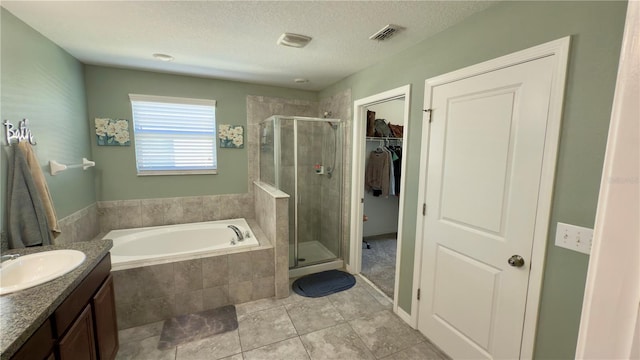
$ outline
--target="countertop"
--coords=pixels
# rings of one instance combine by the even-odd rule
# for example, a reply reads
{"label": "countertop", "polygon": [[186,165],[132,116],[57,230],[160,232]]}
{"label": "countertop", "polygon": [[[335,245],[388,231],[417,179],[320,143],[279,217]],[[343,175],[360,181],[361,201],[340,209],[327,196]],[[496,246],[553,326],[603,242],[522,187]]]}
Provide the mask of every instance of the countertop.
{"label": "countertop", "polygon": [[57,245],[11,250],[2,254],[19,254],[23,255],[50,250],[69,249],[79,250],[85,253],[86,259],[80,266],[67,274],[52,281],[27,289],[18,292],[0,296],[0,360],[9,359],[44,322],[80,283],[109,251],[112,246],[112,240],[94,240],[61,245]]}

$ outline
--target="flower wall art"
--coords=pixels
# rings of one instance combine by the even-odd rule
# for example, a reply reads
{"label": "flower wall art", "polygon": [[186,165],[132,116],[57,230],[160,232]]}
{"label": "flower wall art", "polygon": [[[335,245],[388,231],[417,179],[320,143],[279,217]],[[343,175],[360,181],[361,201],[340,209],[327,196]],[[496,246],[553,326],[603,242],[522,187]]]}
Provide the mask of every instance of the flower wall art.
{"label": "flower wall art", "polygon": [[220,124],[218,128],[219,132],[220,148],[244,148],[244,127],[236,125]]}
{"label": "flower wall art", "polygon": [[97,145],[102,146],[129,146],[130,144],[129,121],[125,119],[95,118],[95,128],[97,140]]}

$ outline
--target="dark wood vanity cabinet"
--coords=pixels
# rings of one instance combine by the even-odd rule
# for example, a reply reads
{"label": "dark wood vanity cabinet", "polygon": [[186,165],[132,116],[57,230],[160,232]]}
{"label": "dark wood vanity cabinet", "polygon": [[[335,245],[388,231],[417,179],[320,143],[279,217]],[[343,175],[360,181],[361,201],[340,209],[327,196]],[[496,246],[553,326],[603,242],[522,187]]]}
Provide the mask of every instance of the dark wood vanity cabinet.
{"label": "dark wood vanity cabinet", "polygon": [[63,337],[59,340],[58,349],[59,359],[63,360],[80,359],[92,360],[96,359],[94,326],[92,316],[91,306],[89,303],[77,318]]}
{"label": "dark wood vanity cabinet", "polygon": [[11,358],[11,360],[25,360],[40,359],[55,360],[54,351],[55,339],[53,333],[53,328],[50,319],[47,319],[34,333],[26,342]]}
{"label": "dark wood vanity cabinet", "polygon": [[116,318],[115,299],[113,278],[110,274],[102,286],[94,296],[92,302],[93,308],[95,335],[98,357],[98,359],[114,359],[118,350],[118,334]]}
{"label": "dark wood vanity cabinet", "polygon": [[111,265],[109,253],[107,254],[34,334],[11,359],[14,360],[20,359],[73,360],[111,360],[115,358],[119,345],[118,340],[113,279],[110,273]]}

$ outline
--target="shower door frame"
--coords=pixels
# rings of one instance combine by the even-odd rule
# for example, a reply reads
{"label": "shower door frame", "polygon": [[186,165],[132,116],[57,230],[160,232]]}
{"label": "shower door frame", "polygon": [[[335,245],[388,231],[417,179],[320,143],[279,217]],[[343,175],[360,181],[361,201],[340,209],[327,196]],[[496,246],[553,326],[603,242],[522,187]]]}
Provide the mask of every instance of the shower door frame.
{"label": "shower door frame", "polygon": [[[281,190],[281,179],[280,175],[281,165],[282,145],[281,122],[284,119],[293,121],[293,139],[294,157],[293,161],[294,175],[294,193],[292,197],[294,204],[294,240],[293,244],[294,250],[294,258],[293,267],[289,267],[290,270],[303,268],[309,266],[320,265],[341,259],[342,255],[341,253],[343,244],[342,231],[339,232],[341,239],[338,248],[338,254],[334,254],[336,258],[316,263],[307,265],[300,267],[298,259],[298,242],[299,238],[298,233],[299,232],[298,223],[299,197],[298,191],[298,121],[319,122],[328,122],[338,124],[338,129],[332,129],[337,132],[343,123],[340,119],[279,115],[273,115],[262,122],[267,122],[272,118],[274,130],[274,149],[273,153],[274,159],[274,184],[277,189]],[[339,183],[341,188],[340,192],[342,195],[342,181],[344,181],[344,165],[340,174],[341,178]],[[338,151],[338,134],[335,134],[335,147],[334,151]],[[342,214],[339,218],[339,228],[342,229]],[[332,168],[336,168],[335,160]],[[342,212],[342,205],[338,210]]]}

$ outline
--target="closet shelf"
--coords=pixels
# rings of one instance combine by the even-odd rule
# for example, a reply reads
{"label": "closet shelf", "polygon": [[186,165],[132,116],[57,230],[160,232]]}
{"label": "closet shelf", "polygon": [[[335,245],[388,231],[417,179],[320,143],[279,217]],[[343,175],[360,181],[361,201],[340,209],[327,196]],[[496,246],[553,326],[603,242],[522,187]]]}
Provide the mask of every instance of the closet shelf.
{"label": "closet shelf", "polygon": [[403,138],[399,137],[366,137],[366,140],[368,141],[372,141],[389,140],[403,140]]}

